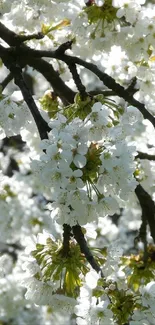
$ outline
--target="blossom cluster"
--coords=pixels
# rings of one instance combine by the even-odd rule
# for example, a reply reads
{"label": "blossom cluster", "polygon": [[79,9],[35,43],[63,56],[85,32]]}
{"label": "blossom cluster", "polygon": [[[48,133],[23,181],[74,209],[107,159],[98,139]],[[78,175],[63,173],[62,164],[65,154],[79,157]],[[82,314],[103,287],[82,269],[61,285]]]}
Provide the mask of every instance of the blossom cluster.
{"label": "blossom cluster", "polygon": [[[0,324],[25,325],[29,324],[44,325],[89,325],[93,324],[98,325],[154,325],[155,321],[154,305],[155,289],[155,265],[154,260],[155,250],[149,233],[145,238],[137,237],[141,224],[141,209],[135,193],[136,186],[140,183],[154,199],[155,161],[137,158],[139,151],[154,156],[154,129],[150,122],[144,119],[136,107],[130,106],[113,93],[109,98],[102,95],[92,96],[91,90],[104,93],[105,88],[96,76],[79,66],[77,72],[86,88],[88,97],[83,99],[77,91],[75,83],[66,64],[60,60],[46,58],[47,62],[52,65],[64,82],[76,92],[74,103],[66,106],[55,96],[42,95],[47,86],[43,78],[30,68],[26,68],[32,77],[37,91],[37,99],[34,97],[40,113],[47,122],[51,130],[48,134],[48,139],[40,140],[37,128],[27,107],[17,91],[10,97],[14,85],[9,84],[0,98],[0,231]],[[154,115],[155,102],[154,93],[155,76],[154,72],[155,50],[155,8],[153,1],[137,0],[56,0],[23,0],[19,1],[1,0],[0,5],[1,20],[7,28],[21,35],[41,32],[45,36],[41,39],[31,39],[25,43],[32,48],[40,50],[53,50],[66,41],[72,41],[72,48],[66,52],[92,62],[100,69],[112,77],[127,90],[134,79],[133,97],[144,103],[147,109]],[[82,231],[100,268],[98,273],[90,266],[72,232],[66,249],[62,229],[65,224],[72,230],[78,225],[82,226]],[[21,134],[22,150],[16,147],[17,143],[8,146],[8,138]],[[2,83],[6,68],[2,65],[1,69]],[[0,43],[6,47],[6,43],[1,39]],[[139,240],[145,243],[133,244]],[[146,251],[146,240],[149,244]]]}
{"label": "blossom cluster", "polygon": [[115,116],[113,110],[100,102],[97,102],[92,105],[91,111],[83,120],[77,117],[72,120],[68,119],[61,113],[57,113],[57,117],[49,123],[51,130],[49,133],[49,139],[41,141],[41,147],[44,151],[39,160],[33,160],[32,165],[35,175],[47,192],[49,198],[51,198],[53,202],[47,205],[52,211],[52,216],[61,225],[65,223],[72,226],[78,223],[84,225],[94,220],[94,216],[96,216],[96,221],[99,216],[112,215],[117,211],[119,207],[118,202],[126,200],[130,192],[134,191],[137,183],[134,177],[134,173],[136,166],[134,159],[136,153],[135,146],[127,143],[126,138],[121,140],[113,135],[121,132],[118,126],[119,122],[115,125]]}

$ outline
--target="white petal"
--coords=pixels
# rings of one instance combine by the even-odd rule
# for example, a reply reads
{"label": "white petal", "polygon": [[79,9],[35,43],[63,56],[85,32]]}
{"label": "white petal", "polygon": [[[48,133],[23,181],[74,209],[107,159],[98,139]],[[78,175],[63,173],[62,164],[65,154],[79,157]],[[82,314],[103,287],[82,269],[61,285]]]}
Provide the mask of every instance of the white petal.
{"label": "white petal", "polygon": [[81,177],[83,174],[81,170],[79,169],[77,170],[75,170],[73,174],[74,174],[75,177]]}
{"label": "white petal", "polygon": [[86,164],[86,160],[87,161],[85,156],[83,156],[79,154],[78,154],[74,157],[73,161],[75,165],[79,168],[83,168]]}
{"label": "white petal", "polygon": [[99,279],[99,276],[96,271],[91,271],[87,273],[85,278],[86,282],[87,285],[92,289],[94,289],[96,287],[98,279]]}

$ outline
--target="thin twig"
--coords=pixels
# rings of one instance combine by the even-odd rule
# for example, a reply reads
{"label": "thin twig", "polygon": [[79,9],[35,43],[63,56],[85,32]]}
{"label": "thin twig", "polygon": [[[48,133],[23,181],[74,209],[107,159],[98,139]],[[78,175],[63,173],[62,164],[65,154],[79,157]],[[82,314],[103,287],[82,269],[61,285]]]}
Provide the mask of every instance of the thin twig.
{"label": "thin twig", "polygon": [[66,50],[71,49],[73,43],[72,39],[71,41],[68,41],[62,44],[57,48],[55,52],[56,52],[58,56],[64,54]]}
{"label": "thin twig", "polygon": [[34,39],[42,39],[46,36],[41,32],[39,32],[37,33],[25,35],[18,35],[15,37],[18,42],[18,44],[20,44],[26,41]]}
{"label": "thin twig", "polygon": [[32,114],[37,126],[40,136],[41,140],[42,139],[48,138],[48,133],[51,130],[47,123],[42,117],[39,112],[34,100],[22,76],[22,74],[21,69],[16,66],[11,69],[14,76],[14,79],[16,84],[20,89],[22,93],[23,97],[29,108]]}
{"label": "thin twig", "polygon": [[98,95],[101,94],[106,97],[115,96],[116,96],[115,92],[110,90],[97,89],[95,90],[88,91],[88,94],[92,96]]}
{"label": "thin twig", "polygon": [[19,35],[9,29],[3,24],[0,21],[0,37],[7,43],[11,46],[18,46],[25,41],[33,39],[42,39],[44,36],[44,34],[40,32],[32,34],[26,35],[19,34],[21,35]]}
{"label": "thin twig", "polygon": [[60,54],[56,51],[43,51],[31,49],[27,47],[25,49],[25,47],[21,49],[21,55],[25,56],[29,54],[37,58],[46,57],[55,58],[64,62],[68,65],[72,63],[77,64],[84,67],[94,73],[104,84],[106,86],[110,89],[114,91],[116,95],[122,98],[126,101],[131,105],[135,106],[142,114],[144,118],[149,120],[153,125],[155,128],[155,119],[153,115],[146,109],[144,104],[136,100],[131,93],[122,86],[116,82],[113,78],[100,70],[95,64],[88,62],[85,61],[80,58],[74,56],[70,56],[66,54]]}
{"label": "thin twig", "polygon": [[95,260],[92,254],[87,245],[87,243],[82,232],[80,225],[75,225],[77,226],[73,226],[72,228],[74,236],[74,237],[79,245],[82,253],[84,254],[87,260],[95,271],[99,273],[100,272],[102,273],[100,268],[96,261]]}
{"label": "thin twig", "polygon": [[126,90],[119,84],[110,76],[100,70],[97,66],[92,63],[86,62],[80,58],[68,56],[68,55],[65,54],[58,58],[59,59],[63,61],[67,64],[70,62],[72,62],[80,65],[93,72],[108,88],[113,90],[117,96],[121,97],[122,98],[130,104],[136,107],[142,114],[144,118],[149,120],[153,125],[155,128],[155,119],[153,115],[147,111],[144,104],[138,101]]}
{"label": "thin twig", "polygon": [[81,96],[81,99],[84,100],[84,98],[85,98],[89,95],[86,93],[86,89],[85,87],[82,83],[79,75],[77,71],[76,65],[72,63],[68,65],[68,67],[72,75],[74,81],[79,92]]}

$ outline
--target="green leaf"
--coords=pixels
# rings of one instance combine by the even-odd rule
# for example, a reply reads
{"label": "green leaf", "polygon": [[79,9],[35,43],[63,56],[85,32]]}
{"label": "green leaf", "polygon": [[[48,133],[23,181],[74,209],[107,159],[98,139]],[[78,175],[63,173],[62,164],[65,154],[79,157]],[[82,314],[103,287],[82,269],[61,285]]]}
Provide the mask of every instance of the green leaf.
{"label": "green leaf", "polygon": [[41,27],[41,32],[45,35],[46,35],[52,31],[63,29],[65,27],[70,25],[70,21],[69,19],[65,19],[63,20],[59,23],[55,25],[53,25],[53,23],[49,25],[47,25],[43,23]]}

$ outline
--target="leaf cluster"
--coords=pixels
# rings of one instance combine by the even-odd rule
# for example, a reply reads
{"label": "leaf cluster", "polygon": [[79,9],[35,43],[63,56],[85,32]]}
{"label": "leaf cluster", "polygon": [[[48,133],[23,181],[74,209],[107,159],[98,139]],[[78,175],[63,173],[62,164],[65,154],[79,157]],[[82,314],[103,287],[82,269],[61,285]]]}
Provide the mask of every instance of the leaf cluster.
{"label": "leaf cluster", "polygon": [[74,242],[75,241],[70,241],[70,244],[68,254],[64,254],[63,247],[61,242],[54,242],[51,238],[47,238],[46,245],[38,244],[36,246],[36,250],[32,251],[32,255],[36,260],[41,270],[41,275],[38,273],[35,275],[38,280],[47,282],[48,281],[60,281],[60,286],[58,291],[68,296],[76,298],[79,293],[79,289],[82,284],[82,279],[81,274],[85,275],[89,270],[85,263],[85,259],[83,255],[80,251],[79,245]]}

